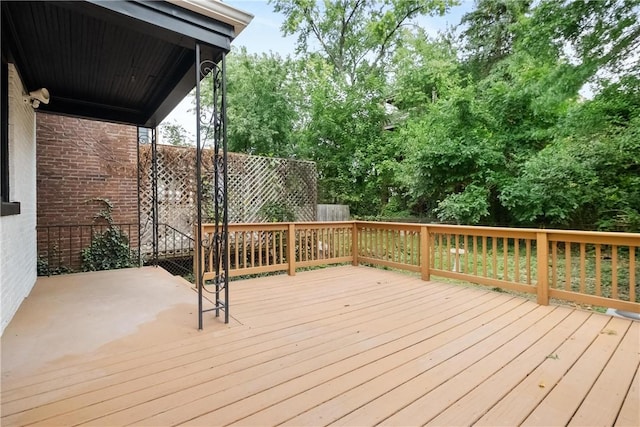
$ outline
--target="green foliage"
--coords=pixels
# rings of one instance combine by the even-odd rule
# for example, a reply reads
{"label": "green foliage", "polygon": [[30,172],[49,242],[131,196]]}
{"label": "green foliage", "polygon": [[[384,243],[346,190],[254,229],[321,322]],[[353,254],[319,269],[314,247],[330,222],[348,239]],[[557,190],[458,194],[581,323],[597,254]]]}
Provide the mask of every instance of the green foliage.
{"label": "green foliage", "polygon": [[518,23],[529,9],[532,0],[476,0],[476,8],[462,17],[460,25],[464,28],[462,34],[468,58],[467,59],[470,70],[477,76],[486,76],[495,65],[512,53],[514,44],[517,34]]}
{"label": "green foliage", "polygon": [[469,184],[462,193],[449,194],[445,199],[440,202],[435,210],[439,220],[446,223],[467,224],[476,224],[481,222],[481,220],[489,214],[489,203],[488,199],[489,193],[488,189]]}
{"label": "green foliage", "polygon": [[[475,224],[546,226],[634,231],[640,229],[640,126],[640,67],[636,52],[640,51],[640,0],[569,1],[544,0],[476,0],[473,10],[463,18],[454,37],[451,33],[434,37],[419,27],[418,17],[445,13],[457,0],[342,0],[338,1],[272,0],[275,10],[284,14],[283,33],[298,35],[298,57],[282,59],[276,55],[252,55],[236,50],[228,57],[229,144],[232,150],[257,154],[296,157],[316,161],[319,174],[318,202],[349,204],[353,216],[436,218],[440,221]],[[276,219],[288,217],[277,205],[266,208],[265,217]]]}
{"label": "green foliage", "polygon": [[109,226],[104,232],[95,234],[92,239],[90,246],[82,250],[82,265],[83,271],[94,271],[116,269],[136,266],[135,257],[130,248],[129,241],[125,233],[117,227]]}
{"label": "green foliage", "polygon": [[300,120],[300,87],[295,77],[296,65],[293,61],[271,53],[259,55],[248,54],[244,48],[240,50],[233,50],[228,58],[227,113],[229,122],[234,124],[228,128],[229,147],[231,151],[258,155],[288,157],[296,154],[297,138],[296,128]]}
{"label": "green foliage", "polygon": [[317,44],[319,53],[331,66],[336,78],[352,84],[362,79],[366,80],[372,71],[378,68],[384,69],[385,63],[401,41],[400,29],[414,18],[426,15],[443,15],[451,6],[460,3],[456,0],[347,0],[318,2],[314,0],[270,0],[276,12],[281,12],[286,17],[281,30],[285,35],[298,34],[298,52],[309,54],[312,46]]}
{"label": "green foliage", "polygon": [[72,273],[73,271],[72,269],[64,265],[60,265],[56,267],[50,267],[47,257],[38,256],[37,261],[37,276],[45,276],[58,275]]}
{"label": "green foliage", "polygon": [[103,204],[105,208],[94,216],[94,222],[102,220],[108,224],[106,230],[92,235],[91,245],[81,251],[83,271],[93,271],[114,269],[132,267],[136,265],[136,258],[130,247],[128,237],[121,229],[114,225],[112,216],[113,204],[108,199],[102,198],[94,198],[86,202],[99,202]]}
{"label": "green foliage", "polygon": [[500,199],[503,203],[512,213],[518,222],[525,224],[567,226],[578,221],[579,208],[589,205],[598,194],[592,191],[597,185],[597,178],[590,160],[581,155],[580,151],[576,151],[577,147],[556,143],[545,148],[525,163],[521,174],[503,188]]}
{"label": "green foliage", "polygon": [[192,145],[190,138],[186,129],[180,124],[176,122],[172,122],[174,123],[163,124],[159,126],[161,135],[161,140],[160,140],[163,144],[177,146],[187,146]]}
{"label": "green foliage", "polygon": [[275,202],[271,202],[262,206],[259,213],[265,222],[291,222],[295,221],[295,214],[291,208],[285,204]]}

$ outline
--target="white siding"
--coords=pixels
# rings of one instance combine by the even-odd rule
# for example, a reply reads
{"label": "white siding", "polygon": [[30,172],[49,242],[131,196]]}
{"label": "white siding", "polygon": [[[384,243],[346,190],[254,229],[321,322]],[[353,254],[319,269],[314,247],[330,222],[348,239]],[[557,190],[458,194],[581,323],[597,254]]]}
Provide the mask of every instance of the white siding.
{"label": "white siding", "polygon": [[9,127],[10,195],[11,201],[21,202],[21,214],[0,217],[0,248],[1,334],[9,323],[24,299],[30,292],[36,281],[36,162],[35,113],[31,106],[23,102],[23,86],[15,67],[9,64]]}

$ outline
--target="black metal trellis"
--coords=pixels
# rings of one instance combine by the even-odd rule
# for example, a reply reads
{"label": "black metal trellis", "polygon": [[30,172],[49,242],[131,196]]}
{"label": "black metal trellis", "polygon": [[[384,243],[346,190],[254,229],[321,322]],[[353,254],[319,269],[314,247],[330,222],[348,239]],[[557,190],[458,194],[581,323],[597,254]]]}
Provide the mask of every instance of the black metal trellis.
{"label": "black metal trellis", "polygon": [[[199,313],[198,328],[203,330],[203,313],[213,311],[218,318],[221,310],[225,312],[225,323],[229,323],[228,248],[228,225],[227,174],[226,103],[225,105],[226,86],[225,52],[218,63],[211,60],[201,60],[201,45],[196,43],[195,55],[196,67],[196,178],[197,191],[196,195],[195,266],[196,286],[198,290],[198,307]],[[214,183],[212,190],[213,211],[209,221],[213,221],[215,231],[209,236],[202,236],[203,217],[202,212],[204,196],[203,191],[202,155],[211,135],[212,136],[213,174]],[[210,267],[215,274],[211,284],[204,283],[204,259],[212,259],[214,264]],[[203,90],[211,90],[212,109],[207,115],[202,107]],[[210,308],[204,308],[204,292],[209,292],[215,295],[214,305]],[[210,73],[212,78],[201,80]],[[213,285],[213,291],[207,288]]]}
{"label": "black metal trellis", "polygon": [[[159,252],[159,212],[158,189],[158,167],[157,144],[157,134],[155,128],[148,128],[138,127],[137,165],[138,209],[138,257],[140,266],[144,265],[145,261],[142,256],[142,249],[145,231],[149,222],[151,223],[151,241],[152,245],[151,260],[152,265],[158,266]],[[140,154],[140,145],[148,145],[151,147],[150,179],[151,189],[151,195],[150,200],[144,200],[142,191],[143,173],[146,177],[147,171],[141,169]],[[146,205],[150,202],[150,206]]]}
{"label": "black metal trellis", "polygon": [[153,261],[153,265],[157,266],[159,253],[158,242],[159,244],[159,215],[158,192],[158,181],[157,148],[156,128],[150,130],[150,138],[152,154],[152,227]]}

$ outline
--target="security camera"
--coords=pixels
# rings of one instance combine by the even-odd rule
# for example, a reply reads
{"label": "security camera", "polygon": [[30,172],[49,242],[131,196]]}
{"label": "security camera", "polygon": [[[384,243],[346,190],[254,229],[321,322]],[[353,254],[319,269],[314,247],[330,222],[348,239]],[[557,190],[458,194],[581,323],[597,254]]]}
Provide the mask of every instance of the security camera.
{"label": "security camera", "polygon": [[48,104],[50,100],[50,96],[49,91],[45,88],[41,88],[30,92],[28,96],[24,96],[24,101],[31,104],[33,108],[38,108],[41,103]]}

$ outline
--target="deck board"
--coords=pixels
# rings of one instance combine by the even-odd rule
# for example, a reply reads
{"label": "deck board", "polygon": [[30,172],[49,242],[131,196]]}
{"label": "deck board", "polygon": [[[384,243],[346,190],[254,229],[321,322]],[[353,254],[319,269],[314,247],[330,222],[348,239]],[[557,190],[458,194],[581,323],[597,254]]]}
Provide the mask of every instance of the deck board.
{"label": "deck board", "polygon": [[591,344],[552,390],[522,424],[531,426],[548,425],[553,423],[565,425],[569,423],[600,374],[602,370],[611,357],[629,328],[629,322],[621,319],[612,318],[604,329],[600,331]]}
{"label": "deck board", "polygon": [[640,362],[640,322],[630,325],[630,330],[625,335],[620,344],[576,413],[571,420],[570,425],[579,426],[588,426],[611,425],[615,422],[617,415],[621,408],[630,386],[631,382]]}
{"label": "deck board", "polygon": [[[207,316],[203,332],[140,348],[124,347],[118,352],[118,341],[114,342],[109,353],[91,352],[28,375],[2,375],[2,425],[258,425],[421,425],[429,423],[436,425],[601,424],[637,425],[640,323],[565,307],[541,306],[522,298],[481,288],[421,281],[417,276],[363,267],[344,266],[312,271],[232,282],[232,325],[219,327],[213,316]],[[604,403],[606,410],[593,410]]]}
{"label": "deck board", "polygon": [[633,427],[637,427],[640,423],[640,373],[637,369],[628,392],[620,412],[619,413],[615,423],[616,426]]}

